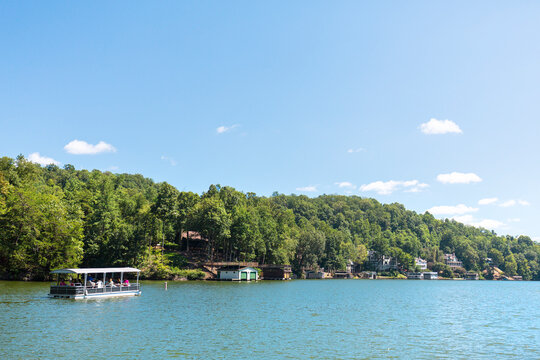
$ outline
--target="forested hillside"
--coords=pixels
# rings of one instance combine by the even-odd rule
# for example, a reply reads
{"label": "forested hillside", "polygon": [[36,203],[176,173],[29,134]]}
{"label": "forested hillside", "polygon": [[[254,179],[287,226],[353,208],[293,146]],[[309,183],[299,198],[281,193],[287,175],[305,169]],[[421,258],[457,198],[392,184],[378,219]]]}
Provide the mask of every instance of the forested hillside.
{"label": "forested hillside", "polygon": [[331,270],[344,269],[348,259],[360,263],[367,257],[367,250],[396,257],[404,267],[414,268],[413,258],[419,256],[429,261],[434,268],[442,269],[443,254],[455,252],[467,270],[483,270],[487,256],[508,275],[521,275],[525,279],[540,279],[540,246],[528,237],[499,236],[493,232],[469,226],[450,220],[437,220],[430,213],[420,214],[406,210],[402,204],[381,204],[377,200],[352,196],[324,195],[317,198],[303,196],[275,194],[268,198],[241,192],[226,186],[212,185],[201,195],[190,192],[181,192],[167,183],[156,183],[140,175],[116,174],[98,171],[76,170],[72,165],[41,167],[20,156],[16,159],[0,158],[0,277],[6,279],[45,279],[50,269],[73,266],[126,266],[167,268],[167,262],[155,248],[158,244],[178,244],[185,230],[196,231],[208,240],[208,258],[235,261],[252,261],[291,264],[296,273],[303,268],[320,267]]}

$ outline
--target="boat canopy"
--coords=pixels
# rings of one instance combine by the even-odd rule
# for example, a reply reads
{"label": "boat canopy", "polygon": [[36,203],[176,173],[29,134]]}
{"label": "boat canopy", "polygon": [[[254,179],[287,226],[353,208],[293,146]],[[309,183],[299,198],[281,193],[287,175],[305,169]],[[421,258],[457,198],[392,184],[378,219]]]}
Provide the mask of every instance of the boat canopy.
{"label": "boat canopy", "polygon": [[127,267],[119,267],[117,268],[73,268],[59,269],[51,271],[52,274],[67,274],[71,273],[80,274],[85,274],[92,273],[90,274],[101,273],[119,273],[140,272],[141,270],[135,268]]}

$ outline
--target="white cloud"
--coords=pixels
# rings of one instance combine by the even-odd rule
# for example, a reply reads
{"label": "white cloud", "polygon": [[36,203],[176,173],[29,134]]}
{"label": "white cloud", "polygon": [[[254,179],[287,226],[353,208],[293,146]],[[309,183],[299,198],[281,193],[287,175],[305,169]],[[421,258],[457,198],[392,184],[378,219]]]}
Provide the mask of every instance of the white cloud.
{"label": "white cloud", "polygon": [[397,181],[391,180],[385,182],[381,181],[371,182],[373,183],[365,184],[360,186],[360,190],[364,192],[370,191],[374,191],[381,195],[386,195],[390,194],[395,191],[403,189],[406,192],[419,192],[429,186],[429,184],[421,183],[417,180],[401,181]]}
{"label": "white cloud", "polygon": [[34,152],[36,153],[33,153],[28,156],[28,160],[34,163],[36,163],[42,165],[47,165],[52,164],[57,165],[60,163],[52,158],[40,155],[39,152]]}
{"label": "white cloud", "polygon": [[479,176],[473,173],[467,173],[453,172],[448,174],[440,174],[437,176],[437,180],[442,183],[447,184],[465,184],[477,182],[481,182],[483,180]]}
{"label": "white cloud", "polygon": [[477,227],[481,227],[489,230],[498,229],[506,225],[502,222],[491,219],[484,219],[480,220],[476,219],[471,215],[465,215],[461,216],[456,216],[452,218],[456,221],[469,225]]}
{"label": "white cloud", "polygon": [[346,151],[349,153],[356,153],[364,151],[364,149],[362,148],[351,148]]}
{"label": "white cloud", "polygon": [[478,211],[478,208],[469,207],[463,204],[458,204],[460,205],[452,206],[435,206],[427,210],[430,213],[434,215],[440,215],[444,214],[447,215],[464,214]]}
{"label": "white cloud", "polygon": [[119,170],[119,167],[114,165],[110,166],[106,169],[109,171],[115,171]]}
{"label": "white cloud", "polygon": [[220,134],[227,132],[239,126],[238,124],[233,124],[235,125],[227,126],[219,126],[216,130],[217,133]]}
{"label": "white cloud", "polygon": [[508,221],[506,222],[512,223],[519,222],[522,220],[519,218],[510,218],[506,220]]}
{"label": "white cloud", "polygon": [[407,189],[405,192],[409,192],[414,193],[420,192],[428,187],[429,187],[429,185],[425,183],[419,183],[414,186]]}
{"label": "white cloud", "polygon": [[482,219],[484,220],[477,221],[470,224],[476,227],[481,227],[486,229],[491,230],[503,227],[505,224],[502,222],[496,220],[490,219]]}
{"label": "white cloud", "polygon": [[334,184],[341,188],[344,188],[355,189],[356,187],[357,186],[349,182],[346,181],[342,182],[337,182]]}
{"label": "white cloud", "polygon": [[510,199],[498,205],[501,207],[510,207],[520,204],[518,205],[525,206],[529,206],[530,204],[528,201],[519,199],[518,200]]}
{"label": "white cloud", "polygon": [[435,134],[458,133],[462,133],[462,131],[457,124],[452,121],[448,120],[438,120],[432,117],[429,121],[420,125],[420,128],[423,133],[431,135]]}
{"label": "white cloud", "polygon": [[90,144],[84,141],[77,140],[73,140],[67,144],[64,148],[68,153],[73,154],[79,155],[84,154],[96,154],[108,152],[116,152],[116,148],[109,144],[101,141],[95,145]]}
{"label": "white cloud", "polygon": [[316,192],[317,190],[317,186],[309,185],[311,186],[300,187],[296,188],[297,191],[306,192]]}
{"label": "white cloud", "polygon": [[509,200],[504,202],[498,205],[501,207],[511,207],[516,205],[516,201],[514,200]]}
{"label": "white cloud", "polygon": [[172,166],[176,166],[177,164],[176,160],[173,158],[165,156],[161,156],[161,160],[167,161]]}
{"label": "white cloud", "polygon": [[498,200],[497,196],[492,198],[488,198],[480,199],[478,202],[479,205],[487,205],[496,203]]}

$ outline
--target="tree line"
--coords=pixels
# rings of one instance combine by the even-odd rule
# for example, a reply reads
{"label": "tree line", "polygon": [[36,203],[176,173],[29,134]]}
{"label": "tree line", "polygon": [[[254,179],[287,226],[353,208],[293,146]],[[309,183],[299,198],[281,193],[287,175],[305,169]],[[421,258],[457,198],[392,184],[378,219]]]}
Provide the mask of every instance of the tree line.
{"label": "tree line", "polygon": [[364,263],[368,250],[395,257],[404,268],[414,269],[414,257],[426,258],[433,269],[448,272],[443,259],[445,253],[455,253],[467,270],[480,271],[487,268],[486,259],[491,258],[493,264],[509,275],[521,275],[525,279],[540,280],[540,245],[526,236],[499,236],[495,232],[462,224],[453,220],[437,220],[430,213],[418,214],[397,203],[381,204],[377,200],[355,196],[323,195],[316,198],[275,193],[270,198],[242,192],[228,186],[212,185],[202,194],[180,191],[168,183],[156,183],[142,175],[116,174],[94,170],[77,170],[70,164],[61,168],[55,165],[41,166],[19,156],[15,159],[6,157],[0,158],[0,277],[6,279],[46,279],[51,269],[68,267],[132,266],[166,271],[172,264],[155,248],[181,244],[184,231],[196,231],[207,240],[207,260],[246,261],[274,264],[291,264],[294,272],[299,273],[304,269],[323,267],[328,271],[344,269],[348,261]]}

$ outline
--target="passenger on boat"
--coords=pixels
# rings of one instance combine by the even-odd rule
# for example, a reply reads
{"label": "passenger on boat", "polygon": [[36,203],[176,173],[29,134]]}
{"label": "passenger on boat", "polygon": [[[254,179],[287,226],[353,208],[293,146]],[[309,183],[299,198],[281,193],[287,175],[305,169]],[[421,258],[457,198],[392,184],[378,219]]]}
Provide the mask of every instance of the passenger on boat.
{"label": "passenger on boat", "polygon": [[103,288],[103,282],[100,280],[98,280],[97,283],[97,288]]}
{"label": "passenger on boat", "polygon": [[89,279],[89,284],[91,288],[94,288],[96,285],[94,281],[90,280]]}
{"label": "passenger on boat", "polygon": [[129,286],[129,280],[127,279],[125,279],[123,283],[124,286]]}
{"label": "passenger on boat", "polygon": [[59,286],[66,286],[66,283],[62,280],[61,282],[60,280]]}
{"label": "passenger on boat", "polygon": [[110,278],[108,285],[108,286],[112,287],[116,287],[112,278]]}

